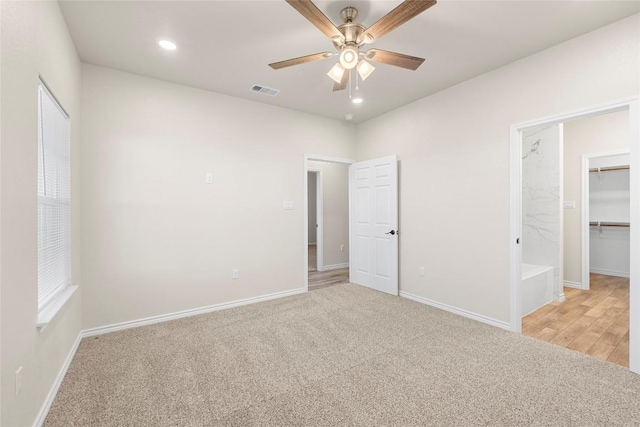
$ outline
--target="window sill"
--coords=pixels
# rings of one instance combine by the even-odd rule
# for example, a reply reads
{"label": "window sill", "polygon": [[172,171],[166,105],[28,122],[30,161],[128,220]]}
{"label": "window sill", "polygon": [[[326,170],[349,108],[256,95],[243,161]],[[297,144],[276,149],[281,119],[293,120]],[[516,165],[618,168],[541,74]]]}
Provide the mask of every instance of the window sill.
{"label": "window sill", "polygon": [[78,286],[69,286],[56,297],[39,312],[36,327],[41,333],[61,310],[66,303],[78,288]]}

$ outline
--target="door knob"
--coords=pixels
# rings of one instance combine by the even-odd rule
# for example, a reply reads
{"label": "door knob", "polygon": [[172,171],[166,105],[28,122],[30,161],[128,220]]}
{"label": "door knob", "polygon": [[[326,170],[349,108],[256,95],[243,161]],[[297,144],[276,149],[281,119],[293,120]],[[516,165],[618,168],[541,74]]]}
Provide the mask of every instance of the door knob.
{"label": "door knob", "polygon": [[396,233],[396,231],[394,230],[391,230],[391,231],[384,234],[388,234],[395,235]]}

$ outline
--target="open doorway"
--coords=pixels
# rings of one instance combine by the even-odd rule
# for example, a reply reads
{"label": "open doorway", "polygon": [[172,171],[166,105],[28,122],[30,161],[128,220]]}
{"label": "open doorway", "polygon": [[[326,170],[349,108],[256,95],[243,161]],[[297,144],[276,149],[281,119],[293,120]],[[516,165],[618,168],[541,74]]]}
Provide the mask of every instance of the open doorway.
{"label": "open doorway", "polygon": [[349,164],[318,160],[307,160],[307,212],[308,260],[308,291],[316,290],[343,283],[349,282]]}
{"label": "open doorway", "polygon": [[[322,203],[323,199],[322,190],[322,169],[308,169],[307,176],[307,185],[308,241],[308,272],[310,273],[324,270],[322,267],[323,262],[322,257],[322,221],[323,217],[322,212]],[[320,259],[317,257],[320,252]]]}
{"label": "open doorway", "polygon": [[527,335],[639,371],[640,365],[637,336],[639,301],[633,289],[638,286],[640,248],[634,243],[639,235],[633,225],[640,223],[638,168],[640,161],[640,143],[638,139],[637,100],[512,127],[512,261],[512,329]]}

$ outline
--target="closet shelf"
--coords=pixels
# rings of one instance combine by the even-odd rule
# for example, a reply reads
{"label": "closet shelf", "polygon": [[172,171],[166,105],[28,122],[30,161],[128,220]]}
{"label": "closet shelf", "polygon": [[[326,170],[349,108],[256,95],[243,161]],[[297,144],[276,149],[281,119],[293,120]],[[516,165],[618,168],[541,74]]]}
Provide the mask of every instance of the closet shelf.
{"label": "closet shelf", "polygon": [[590,222],[589,224],[590,226],[603,227],[630,227],[630,223],[626,222]]}
{"label": "closet shelf", "polygon": [[629,170],[631,166],[627,165],[626,165],[621,166],[604,167],[596,168],[590,168],[589,171],[591,173],[604,172],[608,171]]}

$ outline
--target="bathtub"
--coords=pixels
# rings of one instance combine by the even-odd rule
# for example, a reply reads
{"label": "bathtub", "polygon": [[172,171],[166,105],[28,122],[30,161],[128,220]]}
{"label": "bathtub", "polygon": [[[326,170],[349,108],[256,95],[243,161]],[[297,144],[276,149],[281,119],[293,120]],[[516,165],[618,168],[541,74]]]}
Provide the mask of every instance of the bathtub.
{"label": "bathtub", "polygon": [[553,267],[529,264],[522,263],[521,267],[522,275],[521,287],[522,309],[523,317],[552,301],[553,297]]}

